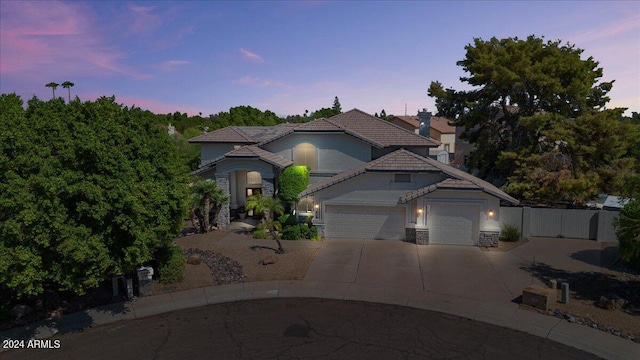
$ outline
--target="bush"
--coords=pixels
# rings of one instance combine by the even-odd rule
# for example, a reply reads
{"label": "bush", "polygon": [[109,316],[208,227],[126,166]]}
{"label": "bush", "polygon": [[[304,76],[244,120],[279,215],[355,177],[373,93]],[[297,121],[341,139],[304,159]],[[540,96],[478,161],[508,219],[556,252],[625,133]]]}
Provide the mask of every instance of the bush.
{"label": "bush", "polygon": [[296,215],[290,214],[285,214],[281,216],[280,216],[278,220],[283,226],[296,225],[298,224],[297,217]]}
{"label": "bush", "polygon": [[628,202],[620,211],[619,217],[614,221],[614,225],[619,243],[619,251],[621,259],[627,264],[640,270],[640,192],[639,191],[635,199]]}
{"label": "bush", "polygon": [[158,280],[162,283],[173,283],[182,281],[184,279],[186,260],[183,252],[181,248],[173,244],[164,250],[160,260],[160,265],[158,269]]}
{"label": "bush", "polygon": [[282,239],[287,240],[298,240],[302,239],[301,228],[300,230],[300,225],[288,225],[290,226],[285,226],[282,233]]}
{"label": "bush", "polygon": [[256,239],[266,239],[268,234],[266,230],[262,228],[256,228],[256,229],[253,233],[253,238]]}
{"label": "bush", "polygon": [[520,233],[518,228],[512,225],[507,224],[503,224],[502,229],[500,235],[500,239],[504,241],[510,242],[514,242],[519,240],[520,238]]}
{"label": "bush", "polygon": [[310,226],[305,223],[302,224],[285,226],[282,235],[282,239],[287,240],[315,239],[319,238],[318,237],[318,229],[314,226]]}

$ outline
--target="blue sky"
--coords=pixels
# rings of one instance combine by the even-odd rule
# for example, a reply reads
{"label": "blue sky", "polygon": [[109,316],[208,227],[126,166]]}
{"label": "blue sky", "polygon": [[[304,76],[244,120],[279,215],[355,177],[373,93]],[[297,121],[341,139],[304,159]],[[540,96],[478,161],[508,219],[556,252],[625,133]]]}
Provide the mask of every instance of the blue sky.
{"label": "blue sky", "polygon": [[[51,89],[43,86],[50,82],[73,81],[72,95],[88,101],[103,95],[114,95],[119,103],[138,106],[158,113],[181,112],[208,115],[240,105],[248,105],[283,115],[299,114],[332,105],[334,96],[338,96],[344,110],[355,108],[371,113],[385,109],[388,114],[404,115],[406,106],[410,115],[425,107],[435,111],[434,101],[426,95],[430,81],[440,81],[445,87],[464,88],[458,79],[465,74],[455,63],[465,57],[464,47],[476,38],[543,36],[549,40],[561,39],[585,50],[584,57],[593,56],[604,70],[604,81],[615,79],[609,107],[625,107],[640,112],[640,1],[468,1],[354,2],[307,1],[248,2],[196,1],[192,2],[56,1],[27,2],[2,0],[0,4],[0,93],[18,93],[26,100],[35,95],[43,99],[51,98]],[[55,95],[66,96],[67,90],[59,88]]]}

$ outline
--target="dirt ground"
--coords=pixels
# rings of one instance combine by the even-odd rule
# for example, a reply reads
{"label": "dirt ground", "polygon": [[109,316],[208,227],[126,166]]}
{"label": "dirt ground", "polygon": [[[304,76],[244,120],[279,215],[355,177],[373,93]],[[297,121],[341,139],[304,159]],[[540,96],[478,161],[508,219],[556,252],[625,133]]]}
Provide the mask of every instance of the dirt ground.
{"label": "dirt ground", "polygon": [[[612,333],[618,331],[624,334],[630,334],[637,339],[640,339],[640,273],[625,266],[619,259],[617,245],[609,243],[603,243],[601,249],[601,271],[597,273],[586,273],[576,274],[576,279],[571,282],[569,305],[559,301],[552,305],[550,310],[559,310],[565,314],[570,314],[577,318],[588,319],[613,329]],[[600,296],[607,296],[613,294],[618,295],[630,303],[622,309],[610,310],[597,306]],[[498,251],[507,252],[528,242],[525,237],[517,242],[500,242],[498,248],[483,248],[484,251]],[[526,307],[533,311],[537,311],[545,314],[549,313]],[[557,291],[557,299],[560,300],[560,291]]]}
{"label": "dirt ground", "polygon": [[[228,229],[212,231],[206,234],[194,234],[176,239],[176,244],[184,249],[193,248],[218,252],[242,264],[245,276],[244,282],[278,280],[302,280],[318,252],[320,243],[308,240],[291,241],[281,240],[285,254],[274,254],[277,247],[275,240],[269,239],[260,240],[251,238],[252,236]],[[203,263],[196,265],[186,264],[185,277],[181,283],[163,284],[154,281],[153,288],[154,294],[214,285],[210,269]],[[275,264],[261,265],[261,260],[268,259],[275,260]]]}

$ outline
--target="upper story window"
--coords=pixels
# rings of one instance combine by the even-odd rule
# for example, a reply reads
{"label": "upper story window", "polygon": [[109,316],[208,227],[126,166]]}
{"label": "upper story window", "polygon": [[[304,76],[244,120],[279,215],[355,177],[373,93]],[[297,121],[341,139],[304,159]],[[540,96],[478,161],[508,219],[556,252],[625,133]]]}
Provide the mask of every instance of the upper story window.
{"label": "upper story window", "polygon": [[247,175],[247,179],[246,180],[247,184],[262,184],[261,172],[252,171],[248,171],[246,175]]}
{"label": "upper story window", "polygon": [[394,182],[407,183],[411,182],[411,175],[409,174],[395,174],[395,177]]}
{"label": "upper story window", "polygon": [[295,146],[294,151],[294,163],[297,165],[304,165],[310,168],[311,172],[312,171],[317,169],[317,149],[314,145],[307,143],[302,143]]}
{"label": "upper story window", "polygon": [[445,150],[448,154],[450,151],[450,144],[446,144],[445,142],[444,147],[444,152]]}

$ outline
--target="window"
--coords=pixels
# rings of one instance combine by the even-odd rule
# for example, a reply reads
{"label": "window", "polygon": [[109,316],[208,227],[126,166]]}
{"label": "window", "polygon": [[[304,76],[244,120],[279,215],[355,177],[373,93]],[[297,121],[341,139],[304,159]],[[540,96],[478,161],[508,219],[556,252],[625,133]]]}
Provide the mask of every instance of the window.
{"label": "window", "polygon": [[410,183],[411,181],[411,175],[409,174],[395,174],[395,177],[394,182],[405,183]]}
{"label": "window", "polygon": [[307,143],[302,143],[297,145],[294,149],[294,163],[297,165],[304,165],[308,167],[312,171],[317,169],[317,149],[314,145]]}
{"label": "window", "polygon": [[298,211],[302,213],[308,212],[312,212],[314,209],[313,197],[306,197],[299,200],[298,205]]}
{"label": "window", "polygon": [[450,144],[444,144],[444,150],[448,153],[450,153]]}
{"label": "window", "polygon": [[254,171],[250,171],[248,172],[247,173],[247,184],[262,184],[261,174],[258,172]]}

